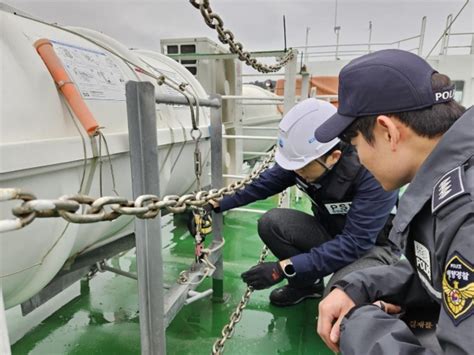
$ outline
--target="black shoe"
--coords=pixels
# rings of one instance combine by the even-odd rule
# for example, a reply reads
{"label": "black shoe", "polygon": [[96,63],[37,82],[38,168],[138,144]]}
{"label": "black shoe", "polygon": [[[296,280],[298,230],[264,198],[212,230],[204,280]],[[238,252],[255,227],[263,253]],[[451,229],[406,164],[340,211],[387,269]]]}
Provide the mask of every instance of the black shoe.
{"label": "black shoe", "polygon": [[281,307],[294,305],[299,303],[308,298],[321,298],[324,289],[324,285],[322,282],[308,288],[298,288],[292,287],[288,285],[274,289],[270,295],[270,301],[273,305]]}
{"label": "black shoe", "polygon": [[312,287],[312,290],[316,293],[320,293],[318,294],[323,295],[325,287],[323,279],[318,279],[314,284]]}

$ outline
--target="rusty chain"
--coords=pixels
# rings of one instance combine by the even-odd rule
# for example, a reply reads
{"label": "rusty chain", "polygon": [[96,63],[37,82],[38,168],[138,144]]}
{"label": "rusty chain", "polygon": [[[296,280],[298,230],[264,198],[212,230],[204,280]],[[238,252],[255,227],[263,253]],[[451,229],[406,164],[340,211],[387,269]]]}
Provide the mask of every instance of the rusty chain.
{"label": "rusty chain", "polygon": [[212,11],[209,0],[190,0],[190,2],[196,9],[200,10],[206,24],[211,28],[217,31],[219,40],[224,44],[228,45],[231,52],[238,55],[239,59],[256,70],[262,73],[266,73],[279,71],[283,67],[294,57],[294,53],[291,49],[285,53],[285,54],[282,58],[278,60],[276,64],[269,65],[259,62],[253,57],[252,57],[250,52],[243,50],[243,45],[239,42],[235,41],[235,35],[229,30],[224,28],[224,23],[221,17],[216,13]]}
{"label": "rusty chain", "polygon": [[63,196],[55,200],[47,200],[37,199],[35,195],[17,188],[0,188],[0,201],[22,200],[21,205],[12,208],[11,212],[17,218],[0,220],[0,232],[4,232],[21,229],[31,223],[37,218],[43,218],[60,217],[69,222],[81,224],[115,220],[122,215],[131,215],[142,219],[155,218],[163,208],[173,213],[184,213],[190,206],[200,207],[206,204],[210,200],[219,200],[225,196],[230,195],[248,185],[269,167],[274,158],[276,148],[274,148],[263,161],[261,165],[253,170],[248,176],[227,186],[220,189],[214,189],[181,195],[167,195],[161,199],[155,195],[142,195],[132,201],[120,196],[105,196],[96,199],[90,196],[78,194]]}
{"label": "rusty chain", "polygon": [[[231,320],[223,328],[221,332],[221,337],[217,339],[214,343],[212,347],[212,355],[222,355],[226,341],[233,336],[235,329],[236,324],[239,323],[242,317],[243,311],[247,305],[253,292],[253,288],[248,286],[236,308],[229,318]],[[269,252],[268,246],[264,245],[261,254],[259,258],[258,263],[259,264],[263,263]],[[278,208],[281,208],[283,203],[284,197],[286,193],[286,190],[281,193],[279,197]]]}

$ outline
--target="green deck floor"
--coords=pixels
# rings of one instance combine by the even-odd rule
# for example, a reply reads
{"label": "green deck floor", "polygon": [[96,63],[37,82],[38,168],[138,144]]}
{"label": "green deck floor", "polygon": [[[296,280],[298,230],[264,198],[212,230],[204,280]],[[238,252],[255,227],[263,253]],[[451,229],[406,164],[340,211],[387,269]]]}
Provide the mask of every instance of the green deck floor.
{"label": "green deck floor", "polygon": [[[140,354],[140,342],[137,287],[136,281],[110,273],[103,273],[94,277],[89,283],[82,282],[82,295],[63,307],[29,332],[11,348],[14,355],[25,354]],[[257,234],[256,225],[259,214],[243,212],[229,212],[225,217],[224,235],[226,239],[224,254],[224,268],[225,272],[224,291],[231,296],[225,304],[214,303],[207,297],[183,308],[168,328],[166,336],[168,354],[210,354],[212,345],[246,289],[239,275],[256,263],[261,252],[262,244]],[[254,292],[233,337],[227,341],[224,354],[333,354],[325,346],[315,332],[316,300],[308,300],[296,306],[285,308],[272,307],[268,301],[270,290]],[[193,259],[193,240],[187,233],[183,219],[174,219],[166,215],[162,220],[163,235],[165,283],[172,284],[181,270],[187,269]],[[110,261],[111,265],[129,271],[136,271],[134,250]],[[269,209],[276,205],[276,197],[253,205],[248,208]],[[196,290],[204,290],[211,287],[211,280],[206,280]],[[307,210],[308,204],[304,201],[294,205],[297,209]]]}

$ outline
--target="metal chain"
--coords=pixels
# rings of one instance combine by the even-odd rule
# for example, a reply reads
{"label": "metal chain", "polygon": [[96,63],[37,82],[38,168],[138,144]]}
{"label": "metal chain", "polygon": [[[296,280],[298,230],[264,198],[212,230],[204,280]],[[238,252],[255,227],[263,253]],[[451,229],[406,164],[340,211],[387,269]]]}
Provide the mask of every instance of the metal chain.
{"label": "metal chain", "polygon": [[165,209],[173,213],[184,213],[190,206],[200,207],[206,204],[210,200],[221,200],[225,195],[230,195],[250,184],[264,171],[269,167],[274,158],[276,147],[268,155],[259,167],[255,168],[248,176],[227,186],[220,189],[212,189],[208,191],[200,191],[183,195],[167,195],[161,199],[155,195],[142,195],[131,201],[121,196],[106,196],[98,198],[79,194],[63,196],[55,200],[47,200],[37,199],[35,195],[18,188],[0,188],[0,201],[22,200],[21,205],[12,208],[12,214],[18,218],[12,219],[0,220],[0,233],[20,229],[31,223],[37,218],[61,217],[69,222],[81,224],[115,220],[122,215],[131,215],[143,219],[154,218],[159,214],[160,210]]}
{"label": "metal chain", "polygon": [[[221,332],[221,337],[217,339],[214,343],[212,347],[212,355],[222,355],[226,341],[233,336],[235,329],[236,324],[239,323],[242,317],[243,311],[247,305],[254,290],[248,286],[236,308],[230,317],[230,322],[224,326]],[[259,264],[263,263],[269,252],[268,246],[264,245],[261,254],[259,258],[258,263]],[[279,197],[278,208],[281,208],[284,198],[286,194],[286,190],[281,193]]]}
{"label": "metal chain", "polygon": [[240,42],[236,42],[234,35],[230,30],[224,28],[224,23],[222,19],[219,15],[212,11],[209,0],[190,0],[190,2],[195,8],[200,10],[206,24],[211,28],[216,30],[218,34],[218,39],[224,44],[228,45],[231,52],[238,55],[239,59],[256,70],[262,73],[266,73],[279,71],[283,67],[294,57],[294,53],[291,49],[285,53],[286,54],[273,65],[267,65],[258,61],[253,57],[252,57],[250,52],[243,50],[243,46]]}

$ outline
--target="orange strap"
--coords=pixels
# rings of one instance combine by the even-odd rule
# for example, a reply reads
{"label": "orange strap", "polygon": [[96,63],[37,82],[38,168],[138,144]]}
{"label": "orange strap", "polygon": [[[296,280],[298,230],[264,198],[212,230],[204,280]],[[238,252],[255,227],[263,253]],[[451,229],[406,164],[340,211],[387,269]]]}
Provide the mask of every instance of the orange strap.
{"label": "orange strap", "polygon": [[44,62],[59,89],[66,99],[72,110],[83,126],[89,136],[94,136],[98,131],[99,126],[86,104],[80,93],[70,78],[63,65],[56,53],[51,42],[47,39],[39,39],[34,44],[37,51]]}

